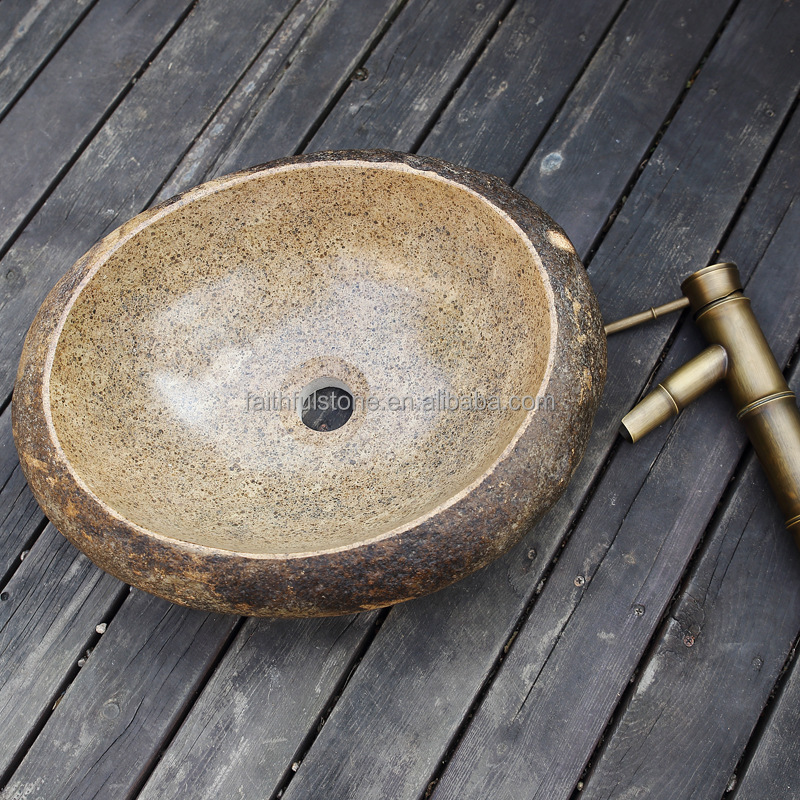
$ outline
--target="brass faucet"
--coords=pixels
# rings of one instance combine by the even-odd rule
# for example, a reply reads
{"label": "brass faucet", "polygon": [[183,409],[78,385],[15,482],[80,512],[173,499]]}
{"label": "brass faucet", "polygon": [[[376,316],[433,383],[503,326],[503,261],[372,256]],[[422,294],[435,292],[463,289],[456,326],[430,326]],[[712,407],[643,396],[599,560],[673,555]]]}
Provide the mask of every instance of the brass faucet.
{"label": "brass faucet", "polygon": [[721,379],[725,380],[737,410],[737,418],[742,422],[786,518],[786,525],[800,548],[800,417],[794,393],[790,390],[743,292],[738,269],[734,263],[718,263],[693,273],[681,285],[683,298],[607,325],[606,334],[617,332],[672,311],[691,306],[696,323],[710,344],[708,348],[675,371],[644,398],[623,418],[619,433],[633,443],[675,414]]}

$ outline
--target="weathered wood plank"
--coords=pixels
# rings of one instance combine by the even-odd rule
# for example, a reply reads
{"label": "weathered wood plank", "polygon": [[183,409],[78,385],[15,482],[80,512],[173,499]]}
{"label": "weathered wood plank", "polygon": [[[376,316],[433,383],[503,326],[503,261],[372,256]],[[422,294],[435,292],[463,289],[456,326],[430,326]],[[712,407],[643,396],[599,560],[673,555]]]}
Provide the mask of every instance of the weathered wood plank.
{"label": "weathered wood plank", "polygon": [[[317,790],[334,795],[351,793],[360,796],[415,796],[431,775],[469,707],[472,698],[492,668],[497,657],[545,568],[531,563],[526,554],[532,542],[542,554],[554,547],[545,537],[534,540],[472,580],[429,599],[394,609],[321,735],[315,743],[287,793]],[[367,708],[377,685],[385,714],[374,721]],[[575,500],[561,508],[560,535],[577,506]],[[347,740],[347,770],[333,768],[343,756],[341,742]],[[367,765],[377,759],[387,766],[379,772],[369,770]],[[663,26],[652,25],[653,40],[658,42]],[[671,101],[665,97],[665,114]]]}
{"label": "weathered wood plank", "polygon": [[438,156],[494,174],[509,181],[515,178],[542,131],[553,116],[567,92],[577,79],[622,4],[613,0],[571,3],[568,12],[558,0],[520,0],[514,7],[420,149],[423,154]]}
{"label": "weathered wood plank", "polygon": [[[633,694],[611,736],[582,794],[588,798],[609,798],[632,790],[651,798],[702,796],[721,797],[800,630],[800,596],[795,588],[800,574],[800,555],[784,527],[782,517],[758,462],[752,457],[734,485],[731,498],[656,643],[654,652],[644,663]],[[800,201],[792,204],[747,289],[756,314],[772,328],[766,331],[780,361],[786,360],[797,337],[800,319],[792,300],[800,291],[800,279],[791,261],[800,243]],[[721,409],[722,425],[736,425],[731,416]],[[710,426],[720,424],[717,418],[702,414]],[[794,384],[800,384],[800,370],[796,370]],[[781,303],[776,293],[791,298]],[[713,734],[725,729],[724,738]]]}
{"label": "weathered wood plank", "polygon": [[59,2],[55,0],[39,0],[33,3],[28,0],[4,0],[0,5],[0,119],[42,66],[73,29],[96,0],[75,0],[71,2]]}
{"label": "weathered wood plank", "polygon": [[21,471],[11,431],[10,406],[0,416],[0,588],[6,583],[13,571],[19,563],[22,552],[29,547],[44,523],[44,517],[28,488],[25,478]]}
{"label": "weathered wood plank", "polygon": [[793,798],[800,795],[800,763],[797,757],[797,743],[800,736],[800,716],[797,711],[800,701],[800,678],[796,657],[774,706],[769,715],[766,727],[739,781],[738,791],[730,796],[736,800],[761,800],[765,798]]}
{"label": "weathered wood plank", "polygon": [[[251,119],[226,146],[225,154],[212,170],[212,175],[219,175],[292,154],[312,132],[321,115],[334,100],[371,47],[384,32],[403,0],[349,0],[349,2],[332,2],[324,6],[317,24],[310,31],[296,51],[291,65],[275,85],[264,85],[251,113]],[[332,28],[338,31],[339,45],[330,45],[329,32]]]}
{"label": "weathered wood plank", "polygon": [[795,110],[786,130],[751,195],[741,215],[720,251],[719,260],[736,262],[749,274],[755,264],[759,263],[789,209],[800,191],[796,176],[800,174],[800,114]]}
{"label": "weathered wood plank", "polygon": [[248,620],[176,737],[138,798],[142,799],[257,797],[271,796],[285,779],[307,734],[315,728],[331,698],[342,685],[370,635],[377,614],[367,613],[348,617],[294,621]]}
{"label": "weathered wood plank", "polygon": [[183,608],[134,589],[59,703],[3,792],[3,798],[19,800],[33,796],[56,799],[97,797],[126,798],[133,797],[183,711],[239,621],[236,616],[208,614]]}
{"label": "weathered wood plank", "polygon": [[[155,113],[161,104],[170,101],[199,110],[205,117],[228,90],[225,80],[234,81],[265,40],[270,38],[291,6],[288,2],[283,10],[275,4],[268,15],[248,2],[236,13],[241,27],[230,24],[228,14],[237,8],[220,9],[218,4],[201,5],[152,68],[154,79],[143,79],[137,94],[144,93],[146,100],[120,110],[119,128],[139,147],[146,141],[147,147],[125,149],[119,135],[105,131],[98,137],[108,145],[103,149],[95,145],[71,184],[76,193],[57,207],[62,211],[66,205],[75,213],[82,214],[77,197],[86,196],[95,203],[95,213],[86,208],[76,239],[74,250],[63,255],[60,262],[51,255],[56,270],[65,269],[91,242],[84,234],[99,236],[110,221],[96,212],[103,201],[147,204],[149,198],[143,172],[150,167],[151,192],[155,190],[161,177],[158,169],[179,156],[181,147],[193,137],[192,117],[182,116],[183,128],[174,120]],[[2,443],[4,488],[2,496],[7,513],[3,526],[2,568],[5,573],[18,561],[20,551],[40,527],[42,516],[24,485],[10,433],[10,408],[2,417],[5,436]],[[118,172],[109,183],[110,172],[97,172],[97,162],[122,168],[131,160],[138,161],[143,170],[126,182],[121,180]],[[217,63],[217,83],[199,80],[200,74],[205,74],[205,66],[196,59],[198,46]],[[145,140],[143,119],[161,119],[163,127],[153,129],[150,138]],[[157,93],[150,97],[151,88],[165,85],[167,73],[171,78],[167,98]],[[56,213],[53,219],[58,229],[50,234],[54,239],[72,221],[59,219]],[[94,187],[96,194],[88,193],[88,174],[95,175]],[[23,248],[21,252],[11,252],[23,259],[32,254]],[[59,251],[43,242],[42,250]],[[171,150],[164,146],[172,135]],[[40,222],[36,230],[47,235]],[[215,48],[208,45],[208,39],[215,40]],[[39,291],[46,291],[48,287],[39,285]],[[219,55],[225,58],[223,70]],[[32,316],[33,308],[26,311]]]}
{"label": "weathered wood plank", "polygon": [[0,123],[0,230],[1,250],[56,182],[68,163],[82,148],[128,88],[131,82],[183,18],[191,6],[192,0],[164,3],[153,0],[142,0],[131,5],[130,0],[100,0]]}
{"label": "weathered wood plank", "polygon": [[[569,796],[592,749],[629,678],[730,475],[741,445],[727,425],[712,432],[698,405],[681,416],[660,456],[666,429],[633,448],[620,449],[561,558],[528,624],[523,628],[439,786],[437,797],[513,796],[552,797]],[[771,107],[769,75],[793,67],[792,57],[780,65],[780,55],[791,56],[796,32],[780,42],[773,26],[794,25],[777,8],[743,4],[684,104],[635,190],[629,218],[618,220],[600,251],[602,267],[610,261],[603,248],[620,259],[613,271],[631,273],[632,254],[640,252],[642,272],[663,271],[643,249],[644,231],[664,209],[668,214],[655,247],[666,255],[688,249],[694,237],[683,227],[707,191],[715,189],[735,211],[734,183],[740,180],[745,147],[731,164],[710,163],[703,148],[713,146],[706,98],[736,91],[736,111],[726,119],[716,118],[722,130],[737,119],[744,137],[753,134],[747,116]],[[727,85],[718,67],[729,57],[729,38],[752,48],[748,64],[762,69],[752,96],[741,90],[741,77],[725,71],[732,83]],[[725,232],[721,205],[705,221],[718,236]],[[574,579],[585,587],[571,603],[557,600]],[[622,336],[611,341],[611,367],[627,344]],[[681,175],[689,165],[696,170],[695,186]],[[789,81],[789,104],[796,91],[796,67]],[[792,314],[791,303],[782,298],[781,312]],[[635,355],[652,364],[644,346]],[[664,174],[667,152],[676,154]],[[704,174],[700,164],[717,178],[715,184]],[[702,134],[695,126],[705,117]],[[706,239],[707,257],[714,250]],[[795,336],[798,318],[790,322]],[[667,218],[675,221],[675,227],[666,227]],[[635,476],[648,475],[643,485]],[[598,282],[606,294],[602,273]],[[694,234],[702,242],[703,230]],[[622,374],[620,384],[631,379]]]}
{"label": "weathered wood plank", "polygon": [[44,526],[45,518],[30,491],[19,464],[0,490],[0,588],[5,584],[20,561],[24,552],[29,549],[38,534]]}
{"label": "weathered wood plank", "polygon": [[[364,9],[354,4],[316,3],[304,13],[310,17],[323,5],[322,11],[288,54],[278,57],[268,52],[256,62],[232,95],[210,122],[201,140],[202,145],[193,147],[177,167],[155,200],[161,201],[206,179],[294,153],[317,123],[331,100],[351,79],[354,66],[374,42],[379,39],[390,17],[397,12],[402,0],[389,5],[366,2]],[[330,30],[340,30],[333,70],[330,55],[324,57]],[[343,17],[364,16],[375,23],[371,30],[361,25],[354,27],[342,26]],[[299,92],[304,100],[296,99]]]}
{"label": "weathered wood plank", "polygon": [[[0,324],[5,334],[0,340],[0,395],[7,396],[10,392],[25,333],[39,304],[57,279],[98,239],[147,206],[165,179],[256,56],[271,39],[294,4],[294,0],[271,3],[266,6],[242,0],[224,4],[201,0],[52,194],[3,259],[0,274]],[[213,64],[213,79],[208,78],[209,64]]]}
{"label": "weathered wood plank", "polygon": [[411,0],[370,57],[363,65],[359,80],[353,80],[307,149],[311,151],[376,146],[405,151],[414,150],[422,133],[462,77],[464,71],[486,38],[511,5],[508,0],[492,3],[465,3],[458,0]]}
{"label": "weathered wood plank", "polygon": [[0,594],[0,731],[0,785],[31,737],[46,717],[56,699],[77,668],[77,663],[88,646],[96,639],[95,626],[103,620],[128,589],[120,582],[99,570],[60,535],[52,526],[48,527]]}
{"label": "weathered wood plank", "polygon": [[226,100],[209,121],[195,143],[184,155],[153,200],[154,204],[162,202],[200,183],[211,174],[212,167],[219,159],[229,141],[251,111],[262,87],[272,82],[286,64],[291,64],[294,51],[303,44],[304,35],[315,15],[327,0],[300,0],[275,35],[250,66]]}
{"label": "weathered wood plank", "polygon": [[[642,7],[637,4],[626,6],[585,74],[580,79],[514,186],[536,201],[564,227],[579,252],[589,252],[606,222],[609,198],[621,198],[652,145],[654,136],[695,71],[709,42],[733,4],[730,0],[704,3],[701,10],[661,1]],[[662,30],[661,38],[670,46],[653,46],[653,30]],[[608,169],[607,164],[627,164],[627,169]]]}

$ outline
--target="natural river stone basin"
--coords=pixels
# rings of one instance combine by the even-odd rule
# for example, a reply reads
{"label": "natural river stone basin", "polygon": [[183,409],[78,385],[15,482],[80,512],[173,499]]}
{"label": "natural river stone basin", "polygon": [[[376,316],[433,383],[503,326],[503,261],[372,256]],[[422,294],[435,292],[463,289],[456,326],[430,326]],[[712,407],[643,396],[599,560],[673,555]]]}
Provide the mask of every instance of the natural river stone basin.
{"label": "natural river stone basin", "polygon": [[[21,461],[35,495],[56,526],[101,566],[122,579],[179,603],[221,611],[278,616],[345,613],[416,597],[465,576],[512,546],[563,491],[584,449],[605,376],[605,343],[599,311],[584,271],[565,233],[539,208],[495,178],[432,159],[378,151],[355,151],[290,158],[207,183],[138,216],[97,244],[50,293],[29,331],[14,393],[14,430]],[[332,396],[343,414],[325,413]]]}

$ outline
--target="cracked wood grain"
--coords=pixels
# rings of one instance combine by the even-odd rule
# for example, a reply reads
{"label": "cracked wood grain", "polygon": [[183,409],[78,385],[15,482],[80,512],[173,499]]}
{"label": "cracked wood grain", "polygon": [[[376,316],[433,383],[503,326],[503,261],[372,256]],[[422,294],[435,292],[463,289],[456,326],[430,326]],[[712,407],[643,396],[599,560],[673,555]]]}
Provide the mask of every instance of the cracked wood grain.
{"label": "cracked wood grain", "polygon": [[96,0],[79,0],[69,3],[64,3],[57,0],[37,0],[31,3],[27,0],[5,0],[0,7],[0,115],[0,119],[53,54],[62,44]]}
{"label": "cracked wood grain", "polygon": [[134,589],[90,654],[78,677],[66,692],[4,790],[3,798],[46,797],[50,798],[133,797],[147,771],[168,738],[175,723],[238,622],[237,617],[208,614],[183,608]]}
{"label": "cracked wood grain", "polygon": [[192,0],[169,3],[145,0],[131,13],[126,0],[100,0],[0,122],[0,224],[0,251],[4,249],[11,238],[57,182],[67,165],[84,147],[130,87],[131,83],[163,44],[191,7]]}

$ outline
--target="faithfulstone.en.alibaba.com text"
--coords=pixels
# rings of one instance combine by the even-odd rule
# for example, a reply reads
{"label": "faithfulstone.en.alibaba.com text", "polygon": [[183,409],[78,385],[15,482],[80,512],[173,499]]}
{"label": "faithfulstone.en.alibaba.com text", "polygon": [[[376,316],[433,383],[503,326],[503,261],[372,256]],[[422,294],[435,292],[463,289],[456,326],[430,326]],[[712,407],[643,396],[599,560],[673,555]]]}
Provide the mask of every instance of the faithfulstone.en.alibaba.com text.
{"label": "faithfulstone.en.alibaba.com text", "polygon": [[534,396],[530,395],[487,395],[477,392],[466,394],[457,394],[444,390],[440,390],[433,394],[420,397],[392,395],[383,397],[372,395],[366,397],[344,393],[331,393],[319,392],[309,397],[298,391],[287,395],[279,391],[264,393],[247,392],[245,407],[246,413],[254,413],[289,410],[306,411],[310,408],[321,411],[365,410],[372,412],[387,410],[393,412],[421,411],[425,413],[471,412],[555,411],[555,398],[551,395]]}

